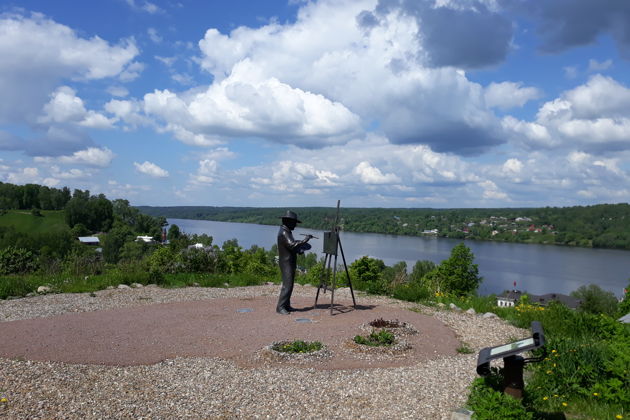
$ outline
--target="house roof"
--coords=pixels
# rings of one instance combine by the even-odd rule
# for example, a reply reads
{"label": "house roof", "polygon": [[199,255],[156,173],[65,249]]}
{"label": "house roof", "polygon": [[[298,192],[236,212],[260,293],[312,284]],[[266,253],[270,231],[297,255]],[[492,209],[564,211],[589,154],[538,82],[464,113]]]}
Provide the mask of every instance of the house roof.
{"label": "house roof", "polygon": [[90,244],[99,244],[99,238],[97,237],[91,236],[93,237],[78,237],[78,239],[81,243]]}
{"label": "house roof", "polygon": [[557,293],[548,293],[550,294],[539,295],[530,295],[530,301],[544,305],[545,305],[551,301],[557,301],[567,306],[567,307],[575,309],[579,306],[581,302],[580,300],[568,295]]}
{"label": "house roof", "polygon": [[[541,295],[528,294],[530,302],[542,305],[546,305],[552,301],[557,301],[567,306],[567,307],[575,309],[579,306],[581,302],[580,300],[564,294],[556,293],[551,293],[547,294]],[[523,294],[523,292],[516,290],[506,291],[497,298],[501,299],[514,301],[518,301]]]}

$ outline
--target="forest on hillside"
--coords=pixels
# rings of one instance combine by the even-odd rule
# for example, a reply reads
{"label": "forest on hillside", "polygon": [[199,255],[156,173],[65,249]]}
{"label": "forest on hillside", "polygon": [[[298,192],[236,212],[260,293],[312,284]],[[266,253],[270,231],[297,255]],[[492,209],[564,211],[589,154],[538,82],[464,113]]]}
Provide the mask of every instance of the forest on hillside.
{"label": "forest on hillside", "polygon": [[[510,242],[549,244],[601,248],[630,249],[630,206],[626,203],[586,206],[529,208],[469,208],[465,209],[395,208],[341,208],[338,226],[344,231],[418,236],[427,235],[448,238],[486,240]],[[277,225],[286,208],[226,207],[192,206],[158,207],[138,206],[139,210],[144,214],[161,217]],[[291,208],[297,212],[302,222],[301,227],[319,230],[330,230],[335,222],[336,209],[320,207]]]}

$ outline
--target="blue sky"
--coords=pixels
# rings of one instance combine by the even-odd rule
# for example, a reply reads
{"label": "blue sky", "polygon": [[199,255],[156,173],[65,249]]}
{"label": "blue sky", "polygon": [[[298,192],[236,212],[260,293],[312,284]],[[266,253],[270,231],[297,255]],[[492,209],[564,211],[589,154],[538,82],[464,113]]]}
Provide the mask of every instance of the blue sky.
{"label": "blue sky", "polygon": [[582,205],[630,201],[630,3],[624,0],[550,0],[538,3],[519,0],[482,0],[188,1],[104,0],[99,2],[8,0],[0,8],[0,181],[85,189],[113,198],[127,198],[134,205],[334,206],[339,198],[346,207],[514,207]]}

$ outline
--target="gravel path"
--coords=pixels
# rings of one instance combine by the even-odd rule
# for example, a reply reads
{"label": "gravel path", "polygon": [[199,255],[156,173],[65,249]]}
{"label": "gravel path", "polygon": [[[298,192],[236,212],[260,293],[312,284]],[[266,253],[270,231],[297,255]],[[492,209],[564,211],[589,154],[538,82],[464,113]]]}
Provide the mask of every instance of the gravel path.
{"label": "gravel path", "polygon": [[[52,418],[84,419],[103,418],[366,418],[375,419],[396,418],[449,419],[451,411],[465,403],[468,386],[475,376],[476,354],[481,347],[499,344],[511,338],[527,336],[527,332],[510,326],[500,320],[476,315],[424,307],[387,298],[358,296],[358,304],[410,309],[436,318],[450,328],[459,340],[467,344],[476,353],[439,355],[419,361],[410,360],[405,367],[330,369],[261,363],[258,367],[244,367],[231,360],[215,357],[176,358],[149,365],[129,366],[106,366],[0,358],[0,399],[6,398],[6,403],[0,402],[0,417],[21,419]],[[126,308],[152,304],[228,298],[250,298],[278,295],[278,286],[223,289],[198,288],[164,289],[156,287],[101,291],[94,294],[76,294],[50,295],[0,302],[0,341],[2,338],[3,322],[56,316],[69,313]],[[314,298],[315,288],[295,285],[294,297]],[[350,298],[346,289],[336,293],[336,302]]]}

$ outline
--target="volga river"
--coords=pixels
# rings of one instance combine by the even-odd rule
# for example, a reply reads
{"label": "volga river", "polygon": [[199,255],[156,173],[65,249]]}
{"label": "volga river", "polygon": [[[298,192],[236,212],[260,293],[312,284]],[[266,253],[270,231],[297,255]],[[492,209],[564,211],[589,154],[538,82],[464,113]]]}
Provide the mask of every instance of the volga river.
{"label": "volga river", "polygon": [[[630,277],[630,251],[592,249],[546,245],[523,244],[477,241],[464,241],[474,254],[483,280],[479,290],[480,294],[500,293],[506,289],[511,289],[516,281],[517,288],[535,294],[554,293],[569,293],[581,286],[593,283],[621,297]],[[404,260],[410,271],[417,260],[429,260],[438,263],[449,257],[451,249],[461,241],[443,238],[402,236],[378,234],[342,232],[340,237],[347,264],[365,255],[383,260],[388,266]],[[168,219],[169,224],[177,224],[184,233],[208,234],[214,238],[213,244],[221,245],[226,240],[237,239],[240,246],[246,249],[255,244],[269,250],[276,241],[278,226],[181,219]],[[312,251],[323,257],[322,232],[298,228],[293,232],[296,239],[302,234],[313,234],[321,239],[311,239]]]}

